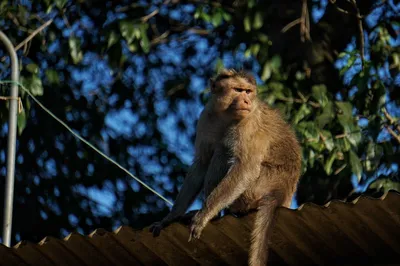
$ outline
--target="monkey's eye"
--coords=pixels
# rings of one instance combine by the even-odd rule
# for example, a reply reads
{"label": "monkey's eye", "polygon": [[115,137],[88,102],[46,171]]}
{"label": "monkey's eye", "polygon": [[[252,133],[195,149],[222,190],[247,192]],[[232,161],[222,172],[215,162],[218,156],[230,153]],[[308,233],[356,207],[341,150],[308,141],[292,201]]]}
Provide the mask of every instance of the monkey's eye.
{"label": "monkey's eye", "polygon": [[241,92],[244,91],[240,88],[235,88],[233,89],[237,92]]}
{"label": "monkey's eye", "polygon": [[246,90],[246,93],[249,94],[253,91],[250,90]]}

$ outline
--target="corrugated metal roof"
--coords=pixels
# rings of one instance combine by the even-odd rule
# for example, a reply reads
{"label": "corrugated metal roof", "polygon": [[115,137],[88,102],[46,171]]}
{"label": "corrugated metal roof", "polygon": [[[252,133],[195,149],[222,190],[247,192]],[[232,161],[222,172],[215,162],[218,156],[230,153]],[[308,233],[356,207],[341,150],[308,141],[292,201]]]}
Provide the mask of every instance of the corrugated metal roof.
{"label": "corrugated metal roof", "polygon": [[[113,232],[97,229],[87,237],[74,232],[62,240],[47,236],[37,244],[23,241],[11,248],[0,245],[0,265],[157,265],[246,265],[250,234],[254,213],[241,218],[227,216],[211,222],[205,229],[200,240],[188,242],[188,228],[183,224],[175,223],[165,229],[158,238],[153,238],[147,228],[138,231],[124,225]],[[380,198],[360,197],[350,203],[332,201],[323,206],[308,203],[295,210],[280,208],[277,215],[277,221],[271,238],[270,253],[270,265],[357,265],[361,264],[366,265],[400,265],[400,193],[390,192]]]}

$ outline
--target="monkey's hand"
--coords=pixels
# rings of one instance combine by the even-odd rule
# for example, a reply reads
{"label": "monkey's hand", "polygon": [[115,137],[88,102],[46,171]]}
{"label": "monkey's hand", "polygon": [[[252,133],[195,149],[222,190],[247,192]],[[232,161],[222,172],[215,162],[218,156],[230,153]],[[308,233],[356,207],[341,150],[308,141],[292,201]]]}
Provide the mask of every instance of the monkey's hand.
{"label": "monkey's hand", "polygon": [[192,239],[199,239],[201,234],[207,223],[207,222],[204,216],[200,210],[193,218],[190,227],[189,240],[188,238],[189,243]]}
{"label": "monkey's hand", "polygon": [[151,225],[149,229],[149,231],[153,233],[153,237],[155,237],[159,236],[162,229],[168,225],[168,223],[167,223],[162,220],[163,221],[156,222]]}

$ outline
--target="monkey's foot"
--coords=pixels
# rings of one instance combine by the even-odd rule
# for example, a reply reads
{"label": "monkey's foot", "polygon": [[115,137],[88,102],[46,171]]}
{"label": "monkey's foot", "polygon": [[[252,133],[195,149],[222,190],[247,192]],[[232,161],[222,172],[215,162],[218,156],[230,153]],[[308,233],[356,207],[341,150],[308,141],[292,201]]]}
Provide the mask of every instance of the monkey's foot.
{"label": "monkey's foot", "polygon": [[189,243],[192,239],[199,239],[204,228],[207,222],[201,212],[199,212],[193,217],[191,226],[190,226]]}
{"label": "monkey's foot", "polygon": [[166,225],[164,222],[160,221],[161,222],[156,222],[151,225],[149,229],[149,231],[153,233],[153,237],[155,237],[159,236],[161,231]]}

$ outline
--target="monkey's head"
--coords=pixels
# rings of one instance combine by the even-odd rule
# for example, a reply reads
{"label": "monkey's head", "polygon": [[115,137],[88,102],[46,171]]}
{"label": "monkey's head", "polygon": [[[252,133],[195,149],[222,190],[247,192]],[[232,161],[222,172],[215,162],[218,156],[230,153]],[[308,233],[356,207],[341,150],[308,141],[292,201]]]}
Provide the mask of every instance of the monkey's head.
{"label": "monkey's head", "polygon": [[222,70],[215,78],[211,79],[211,89],[214,106],[214,111],[234,120],[241,120],[248,116],[255,108],[257,95],[256,84],[255,78],[249,73],[241,71],[237,72],[234,70]]}

